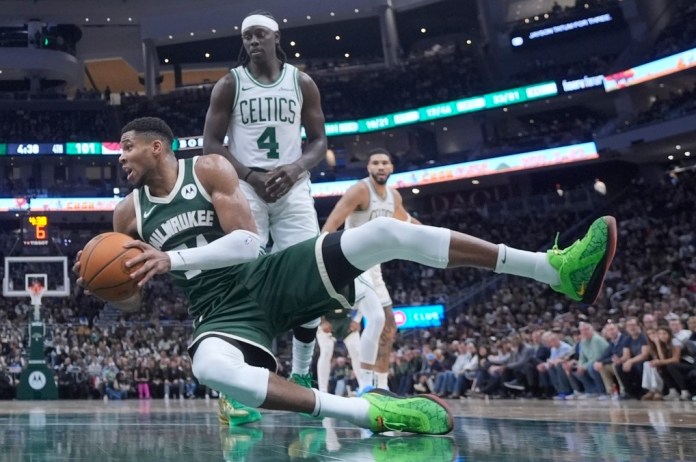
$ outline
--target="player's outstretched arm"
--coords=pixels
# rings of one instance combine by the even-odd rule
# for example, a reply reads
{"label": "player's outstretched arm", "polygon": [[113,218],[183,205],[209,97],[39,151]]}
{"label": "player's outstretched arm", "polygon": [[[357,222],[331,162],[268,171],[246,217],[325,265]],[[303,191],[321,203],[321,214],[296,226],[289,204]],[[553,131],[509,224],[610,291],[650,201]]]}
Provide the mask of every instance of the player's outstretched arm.
{"label": "player's outstretched arm", "polygon": [[366,208],[369,198],[369,194],[368,189],[363,182],[360,182],[350,187],[337,203],[327,219],[322,229],[322,232],[333,232],[337,230],[342,226],[349,215],[355,211]]}

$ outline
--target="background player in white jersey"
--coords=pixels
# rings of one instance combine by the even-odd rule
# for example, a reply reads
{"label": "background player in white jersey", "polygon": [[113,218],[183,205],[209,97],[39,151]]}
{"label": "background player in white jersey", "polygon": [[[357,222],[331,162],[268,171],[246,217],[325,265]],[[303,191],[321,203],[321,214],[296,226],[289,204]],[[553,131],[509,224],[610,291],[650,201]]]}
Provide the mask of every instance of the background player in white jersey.
{"label": "background player in white jersey", "polygon": [[[402,197],[397,190],[385,185],[394,169],[390,153],[385,149],[375,149],[369,153],[367,164],[368,177],[351,187],[336,205],[327,220],[322,231],[329,232],[336,231],[344,222],[346,229],[357,227],[373,219],[380,217],[392,217],[402,220],[417,223],[404,209]],[[364,298],[359,307],[367,320],[367,326],[361,337],[361,369],[358,374],[361,388],[374,381],[378,388],[387,389],[389,358],[396,331],[396,327],[392,309],[392,301],[381,274],[381,269],[379,265],[368,270],[365,275],[377,294],[380,306],[376,307],[369,297]]]}
{"label": "background player in white jersey", "polygon": [[[250,204],[263,246],[267,244],[270,235],[273,241],[273,253],[318,235],[319,227],[310,190],[309,170],[318,164],[326,155],[327,143],[318,87],[309,76],[286,62],[285,54],[279,45],[280,36],[277,22],[268,12],[256,11],[247,16],[242,23],[243,46],[240,51],[238,66],[218,81],[213,89],[204,127],[204,154],[221,153],[230,160],[241,180],[240,187]],[[318,319],[293,330],[293,359],[291,380],[310,388],[312,379],[309,373],[315,344],[316,329],[319,323]],[[305,128],[307,140],[303,150],[301,142],[301,124]],[[229,141],[229,150],[222,145],[226,134]]]}

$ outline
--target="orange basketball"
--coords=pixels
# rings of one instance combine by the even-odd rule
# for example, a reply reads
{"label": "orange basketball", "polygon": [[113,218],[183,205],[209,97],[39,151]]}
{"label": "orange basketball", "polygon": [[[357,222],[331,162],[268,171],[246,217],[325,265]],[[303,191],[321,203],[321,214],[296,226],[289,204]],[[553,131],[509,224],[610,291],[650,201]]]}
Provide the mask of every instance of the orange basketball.
{"label": "orange basketball", "polygon": [[130,278],[130,273],[136,270],[139,266],[127,269],[124,263],[142,253],[140,249],[126,249],[122,247],[125,243],[133,241],[133,237],[117,232],[108,232],[98,235],[90,240],[84,248],[80,257],[80,276],[84,281],[86,289],[98,297],[108,301],[118,301],[123,300],[133,295],[138,291],[137,282]]}

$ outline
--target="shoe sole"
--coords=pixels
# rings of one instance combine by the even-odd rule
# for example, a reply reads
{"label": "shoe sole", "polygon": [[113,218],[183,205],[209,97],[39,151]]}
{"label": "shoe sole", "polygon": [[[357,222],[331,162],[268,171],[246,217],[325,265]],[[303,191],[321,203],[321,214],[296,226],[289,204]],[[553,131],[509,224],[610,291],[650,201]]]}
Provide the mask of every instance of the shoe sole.
{"label": "shoe sole", "polygon": [[405,397],[400,396],[392,392],[382,389],[376,388],[365,394],[378,394],[402,400],[413,398],[423,398],[434,402],[444,408],[447,414],[448,420],[448,430],[440,433],[426,433],[433,435],[443,435],[451,432],[454,428],[454,420],[452,412],[446,402],[436,396],[431,394],[427,394]]}
{"label": "shoe sole", "polygon": [[603,286],[605,276],[613,260],[616,251],[617,243],[617,228],[615,218],[610,216],[601,217],[607,226],[607,243],[603,257],[599,262],[592,275],[588,284],[587,290],[581,301],[587,304],[594,304],[596,301]]}

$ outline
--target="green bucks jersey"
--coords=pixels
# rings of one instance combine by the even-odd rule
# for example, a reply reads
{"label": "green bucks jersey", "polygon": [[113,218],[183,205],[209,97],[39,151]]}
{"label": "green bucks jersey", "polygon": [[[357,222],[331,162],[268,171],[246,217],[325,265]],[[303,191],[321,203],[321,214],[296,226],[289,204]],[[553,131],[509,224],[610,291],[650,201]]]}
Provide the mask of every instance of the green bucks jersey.
{"label": "green bucks jersey", "polygon": [[[331,284],[321,271],[317,259],[321,257],[321,240],[316,237],[269,256],[263,256],[251,262],[213,270],[171,271],[174,282],[183,289],[190,302],[190,313],[194,318],[194,344],[205,336],[212,335],[235,339],[261,348],[268,354],[269,362],[275,363],[270,350],[273,337],[292,328],[313,320],[340,305],[326,289]],[[194,173],[196,158],[178,161],[178,176],[174,187],[167,197],[153,197],[146,186],[133,192],[138,232],[143,241],[162,251],[204,246],[224,235],[210,197]],[[334,288],[349,299],[347,306],[353,303],[352,284],[347,288]]]}
{"label": "green bucks jersey", "polygon": [[[143,241],[162,251],[177,250],[201,246],[220,238],[225,234],[221,227],[210,197],[201,184],[195,174],[194,168],[197,157],[178,161],[179,169],[176,183],[173,189],[167,197],[155,197],[151,195],[147,186],[133,191],[138,232]],[[170,273],[176,284],[182,288],[190,300],[192,316],[197,317],[204,315],[207,307],[229,289],[231,277],[239,270],[239,266],[210,270],[173,271]]]}

